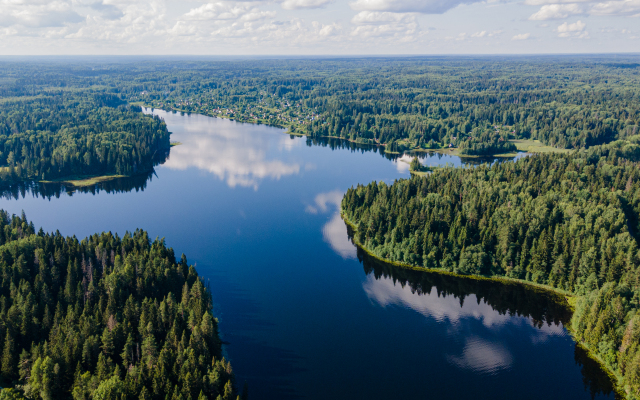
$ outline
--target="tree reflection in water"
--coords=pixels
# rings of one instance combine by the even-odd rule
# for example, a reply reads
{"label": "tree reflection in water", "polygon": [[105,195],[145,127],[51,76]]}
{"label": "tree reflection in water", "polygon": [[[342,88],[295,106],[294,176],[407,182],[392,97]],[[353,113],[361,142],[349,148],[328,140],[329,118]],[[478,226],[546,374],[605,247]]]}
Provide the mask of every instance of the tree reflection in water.
{"label": "tree reflection in water", "polygon": [[[365,291],[375,291],[370,285],[372,281],[378,284],[386,282],[403,289],[410,289],[410,296],[425,296],[425,301],[415,299],[399,301],[412,302],[407,305],[417,311],[435,318],[447,318],[451,321],[466,314],[485,319],[482,324],[489,325],[501,324],[499,320],[494,316],[487,320],[488,313],[482,311],[482,307],[489,307],[500,315],[512,317],[516,316],[528,318],[535,327],[543,331],[542,335],[556,332],[569,324],[572,313],[561,295],[537,289],[515,282],[498,282],[461,277],[397,267],[374,258],[358,247],[357,252],[358,260],[362,263],[367,279],[365,283]],[[462,355],[450,357],[450,362],[461,367],[470,367],[477,371],[491,373],[510,364],[510,355],[501,348],[496,348],[495,343],[473,347],[478,338],[470,338]],[[606,373],[595,360],[591,359],[583,348],[575,344],[575,362],[580,366],[585,388],[594,398],[598,394],[619,396],[613,390],[614,386]],[[447,310],[437,305],[438,300],[451,296],[458,301],[460,311]],[[392,294],[387,291],[385,300],[379,289],[376,293],[367,293],[371,296],[378,296],[375,301],[390,302]],[[472,301],[472,311],[462,311],[466,301]],[[350,239],[353,231],[348,229]],[[428,301],[437,304],[425,305]]]}

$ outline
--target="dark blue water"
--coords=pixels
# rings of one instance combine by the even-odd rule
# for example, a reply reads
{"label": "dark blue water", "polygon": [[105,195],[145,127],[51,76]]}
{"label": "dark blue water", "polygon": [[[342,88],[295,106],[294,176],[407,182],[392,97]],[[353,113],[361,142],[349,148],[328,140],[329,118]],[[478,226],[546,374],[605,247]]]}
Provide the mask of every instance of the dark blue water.
{"label": "dark blue water", "polygon": [[[612,398],[606,377],[575,345],[563,327],[570,314],[544,296],[513,287],[396,270],[367,258],[352,245],[337,209],[343,192],[355,184],[409,177],[409,156],[392,160],[369,148],[353,148],[340,142],[312,143],[305,138],[285,136],[279,129],[193,115],[169,114],[157,111],[167,121],[173,140],[183,144],[172,148],[169,159],[144,183],[136,182],[129,191],[113,183],[91,193],[71,192],[47,198],[28,192],[24,198],[0,200],[0,207],[17,214],[23,209],[36,226],[80,238],[99,231],[126,232],[140,227],[161,238],[196,265],[200,274],[210,282],[227,356],[231,359],[240,388],[247,381],[251,399],[307,398],[312,399],[343,399],[440,398],[469,399],[556,398],[571,399]],[[443,155],[423,155],[423,164],[463,164],[459,158]]]}

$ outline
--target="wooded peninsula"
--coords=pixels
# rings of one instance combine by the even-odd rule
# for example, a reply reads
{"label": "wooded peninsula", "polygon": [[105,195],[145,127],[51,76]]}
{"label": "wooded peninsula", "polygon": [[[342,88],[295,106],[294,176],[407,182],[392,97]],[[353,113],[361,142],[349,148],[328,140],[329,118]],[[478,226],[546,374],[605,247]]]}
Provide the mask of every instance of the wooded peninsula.
{"label": "wooded peninsula", "polygon": [[[508,278],[538,285],[565,295],[575,309],[569,328],[576,339],[613,374],[627,398],[640,398],[640,81],[640,65],[633,56],[615,58],[593,56],[541,57],[434,57],[218,61],[188,60],[62,63],[3,61],[0,71],[0,186],[11,188],[16,185],[103,176],[148,177],[170,152],[170,134],[163,120],[142,112],[142,106],[283,127],[314,142],[322,138],[378,147],[386,154],[456,151],[460,156],[493,156],[536,147],[539,153],[517,159],[465,168],[441,167],[395,183],[373,182],[348,189],[342,201],[342,216],[354,229],[354,240],[374,257],[401,265],[465,275]],[[4,211],[0,215],[0,342],[3,346],[1,363],[2,399],[233,399],[238,393],[230,364],[224,359],[209,290],[183,255],[179,261],[162,240],[151,241],[142,229],[120,237],[106,232],[82,240],[37,230],[24,216],[10,216]],[[421,170],[415,159],[411,169]]]}
{"label": "wooded peninsula", "polygon": [[14,388],[0,391],[1,399],[208,399],[235,400],[237,396],[231,366],[222,356],[217,320],[212,315],[211,293],[183,254],[179,261],[161,239],[151,241],[146,232],[140,230],[120,236],[109,233],[96,234],[80,241],[74,237],[64,237],[58,232],[50,234],[35,230],[25,216],[11,216],[0,210],[0,337],[3,344],[1,363],[2,386]]}

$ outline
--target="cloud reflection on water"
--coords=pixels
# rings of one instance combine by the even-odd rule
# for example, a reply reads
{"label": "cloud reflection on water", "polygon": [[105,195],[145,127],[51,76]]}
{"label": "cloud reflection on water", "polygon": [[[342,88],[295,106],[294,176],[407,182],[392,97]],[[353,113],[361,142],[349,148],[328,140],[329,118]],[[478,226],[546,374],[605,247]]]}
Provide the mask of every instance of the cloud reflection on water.
{"label": "cloud reflection on water", "polygon": [[401,173],[405,173],[409,172],[410,168],[410,164],[414,157],[407,154],[403,154],[402,156],[395,160],[393,160],[393,162],[396,166],[397,171]]}
{"label": "cloud reflection on water", "polygon": [[327,224],[324,225],[322,230],[324,239],[329,243],[330,247],[344,259],[355,259],[357,255],[357,249],[351,242],[348,237],[346,226],[339,213],[335,213]]}
{"label": "cloud reflection on water", "polygon": [[325,213],[331,208],[335,210],[331,218],[322,228],[323,238],[338,255],[345,259],[355,259],[357,256],[357,249],[349,239],[346,226],[339,213],[340,204],[344,193],[338,190],[321,193],[316,196],[314,200],[315,205],[307,205],[305,211],[312,214]]}
{"label": "cloud reflection on water", "polygon": [[[428,292],[417,293],[408,285],[401,285],[392,278],[385,276],[376,277],[372,274],[368,274],[363,284],[363,288],[368,297],[383,307],[394,305],[411,309],[429,318],[433,318],[437,321],[448,321],[454,326],[464,318],[472,318],[480,321],[487,328],[498,328],[513,322],[514,316],[496,311],[485,299],[479,302],[475,294],[471,293],[466,296],[462,306],[460,299],[452,295],[444,296],[439,296],[435,286]],[[563,336],[567,334],[562,324],[547,324],[535,325],[531,318],[525,317],[518,317],[523,321],[536,328],[531,340],[535,343],[542,343],[552,336]]]}
{"label": "cloud reflection on water", "polygon": [[[302,167],[299,163],[267,158],[267,153],[274,153],[268,149],[273,138],[267,133],[257,134],[239,131],[235,125],[215,119],[196,115],[191,115],[187,120],[187,124],[182,120],[182,131],[172,135],[172,140],[181,141],[180,145],[172,147],[169,158],[164,166],[171,169],[182,170],[193,167],[211,173],[227,183],[231,187],[252,187],[257,190],[260,181],[267,178],[278,180],[283,177],[300,173]],[[277,146],[280,152],[287,152],[304,143],[301,139],[283,135]],[[153,113],[169,121],[179,115],[164,112],[155,109]]]}
{"label": "cloud reflection on water", "polygon": [[485,340],[478,337],[473,336],[467,338],[461,355],[457,356],[453,356],[449,355],[447,358],[449,362],[461,368],[468,369],[481,373],[493,374],[505,369],[509,369],[513,361],[513,357],[507,348],[503,345]]}
{"label": "cloud reflection on water", "polygon": [[[448,362],[460,368],[472,370],[481,373],[493,374],[510,368],[513,362],[513,356],[505,344],[495,340],[498,331],[510,324],[528,324],[532,328],[529,338],[534,345],[542,344],[553,337],[562,337],[568,335],[561,324],[534,324],[533,319],[498,312],[484,299],[479,302],[475,294],[469,292],[462,303],[460,297],[439,295],[437,289],[434,285],[429,292],[417,292],[409,284],[402,285],[391,277],[372,274],[367,275],[363,283],[363,288],[368,298],[383,307],[398,306],[413,310],[424,316],[450,325],[449,333],[454,336],[463,335],[464,339],[464,346],[458,354],[445,356]],[[479,320],[486,329],[486,338],[482,338],[475,334],[465,336],[467,328],[461,322],[466,319]]]}
{"label": "cloud reflection on water", "polygon": [[279,160],[266,160],[266,153],[259,144],[254,147],[244,141],[242,137],[230,138],[223,135],[217,135],[213,132],[203,132],[200,137],[194,138],[172,149],[169,160],[163,165],[171,169],[184,170],[190,167],[195,167],[212,173],[232,187],[238,186],[258,188],[259,181],[266,178],[279,179],[284,176],[298,174],[300,170],[300,165],[296,163],[289,164]]}
{"label": "cloud reflection on water", "polygon": [[377,279],[370,273],[363,284],[364,291],[370,299],[375,301],[383,307],[394,305],[410,308],[426,317],[431,317],[438,321],[448,320],[451,324],[456,324],[461,318],[468,317],[480,320],[488,328],[500,326],[508,322],[512,317],[497,312],[489,305],[483,301],[478,304],[476,296],[471,294],[466,298],[463,306],[459,305],[461,301],[453,296],[438,296],[435,287],[428,293],[422,294],[414,293],[408,285],[402,286],[394,282],[391,278],[383,277]]}

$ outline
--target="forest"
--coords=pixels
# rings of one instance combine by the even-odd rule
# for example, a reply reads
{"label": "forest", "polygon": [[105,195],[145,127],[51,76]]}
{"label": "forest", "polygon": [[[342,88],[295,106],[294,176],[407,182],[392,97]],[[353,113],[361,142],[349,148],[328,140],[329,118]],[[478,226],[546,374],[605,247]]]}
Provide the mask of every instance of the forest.
{"label": "forest", "polygon": [[[47,186],[53,181],[100,175],[127,175],[132,182],[105,186],[108,192],[144,187],[155,166],[167,158],[171,138],[164,121],[143,113],[142,106],[284,127],[292,134],[307,135],[307,144],[377,151],[392,160],[408,150],[437,151],[456,149],[461,156],[486,156],[517,151],[516,140],[538,141],[553,150],[572,149],[571,153],[548,153],[506,162],[463,168],[440,168],[391,184],[375,182],[348,190],[342,202],[343,217],[354,227],[354,240],[380,259],[465,275],[504,277],[543,285],[572,296],[575,311],[570,322],[573,335],[614,373],[629,397],[640,398],[640,180],[640,69],[633,56],[607,57],[592,56],[540,57],[439,57],[222,60],[139,60],[59,62],[0,61],[0,186],[5,197],[24,198],[26,188],[35,188],[42,197],[61,196],[61,186]],[[238,396],[229,362],[223,359],[209,291],[183,256],[179,261],[162,240],[151,241],[143,230],[120,236],[104,233],[81,240],[37,231],[25,218],[0,214],[0,302],[1,386],[14,387],[0,392],[0,398],[60,399],[64,398],[227,399]]]}
{"label": "forest", "polygon": [[128,105],[114,94],[52,91],[30,98],[4,99],[0,112],[0,184],[5,186],[26,181],[47,181],[63,178],[114,174],[128,176],[150,171],[169,151],[169,133],[164,122],[157,118],[142,114],[140,107]]}
{"label": "forest", "polygon": [[380,259],[465,275],[505,277],[545,285],[576,296],[575,311],[571,323],[572,333],[615,374],[626,391],[635,398],[640,397],[640,257],[637,233],[640,229],[640,135],[568,154],[546,154],[520,158],[516,161],[462,168],[439,168],[425,176],[395,182],[389,185],[383,182],[360,185],[347,191],[342,202],[342,215],[355,229],[354,240]]}
{"label": "forest", "polygon": [[232,368],[222,355],[216,319],[212,314],[211,292],[184,256],[177,260],[173,250],[160,239],[151,241],[145,231],[137,230],[122,237],[108,233],[96,234],[82,240],[53,233],[36,232],[33,224],[24,216],[11,216],[0,210],[0,340],[2,347],[0,366],[0,386],[13,388],[0,391],[1,399],[163,399],[238,399]]}
{"label": "forest", "polygon": [[624,59],[617,64],[594,57],[542,58],[531,57],[477,58],[416,58],[385,59],[273,60],[199,64],[186,73],[175,72],[163,79],[138,77],[138,92],[129,94],[131,101],[139,101],[154,107],[226,117],[241,121],[264,123],[286,127],[291,131],[312,136],[338,137],[361,143],[384,145],[394,152],[412,149],[439,149],[451,146],[466,148],[466,155],[485,155],[514,151],[508,144],[496,145],[511,139],[534,139],[553,147],[572,149],[606,143],[639,133],[633,130],[640,117],[640,100],[637,90],[639,82],[638,68],[624,68]]}
{"label": "forest", "polygon": [[[546,57],[506,57],[428,57],[229,60],[186,60],[97,62],[88,60],[71,65],[56,63],[3,62],[0,74],[0,102],[35,102],[33,108],[51,109],[40,98],[55,94],[83,98],[72,105],[61,100],[60,107],[76,107],[87,101],[100,105],[103,111],[93,118],[105,125],[96,135],[126,129],[137,139],[123,137],[109,146],[123,157],[113,157],[111,170],[127,174],[149,161],[147,156],[168,143],[161,136],[155,123],[145,118],[130,122],[131,115],[117,106],[121,102],[180,112],[195,113],[287,128],[290,132],[314,138],[327,137],[383,147],[388,153],[401,153],[406,150],[440,150],[459,147],[461,155],[480,156],[514,152],[514,139],[537,140],[553,148],[578,149],[607,143],[638,134],[640,119],[640,69],[633,56],[619,56],[613,63],[610,58],[594,56]],[[85,152],[76,151],[68,156],[85,169]],[[107,121],[113,118],[134,123],[135,129],[121,124],[112,127]],[[68,126],[82,125],[82,119],[68,119]],[[106,160],[99,154],[90,154],[91,160]],[[1,149],[4,162],[10,152]],[[5,126],[5,135],[16,134]],[[19,129],[37,129],[31,124]],[[23,156],[20,148],[13,156]],[[68,109],[69,118],[77,112]]]}

